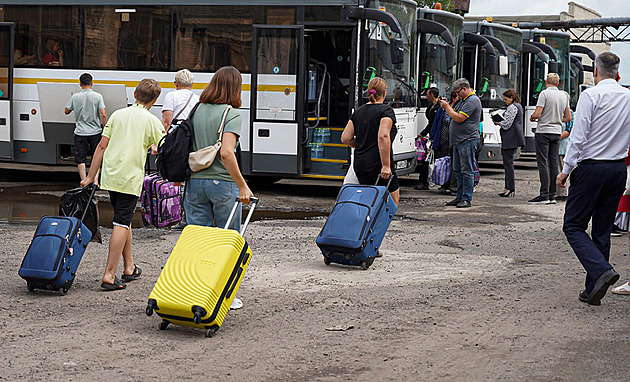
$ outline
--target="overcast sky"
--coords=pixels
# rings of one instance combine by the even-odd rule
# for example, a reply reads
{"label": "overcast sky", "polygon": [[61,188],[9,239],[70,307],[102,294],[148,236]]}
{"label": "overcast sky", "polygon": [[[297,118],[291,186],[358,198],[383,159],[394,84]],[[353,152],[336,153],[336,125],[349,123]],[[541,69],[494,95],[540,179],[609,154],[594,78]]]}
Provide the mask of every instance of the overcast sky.
{"label": "overcast sky", "polygon": [[[535,15],[539,14],[543,15],[558,14],[563,11],[568,11],[568,1],[564,0],[471,0],[471,4],[470,15],[498,16],[503,15],[522,15],[526,14]],[[601,17],[630,17],[630,0],[578,0],[576,2],[595,10],[603,15]],[[621,66],[620,70],[623,84],[630,84],[630,42],[623,43],[614,43],[611,50],[621,57]]]}

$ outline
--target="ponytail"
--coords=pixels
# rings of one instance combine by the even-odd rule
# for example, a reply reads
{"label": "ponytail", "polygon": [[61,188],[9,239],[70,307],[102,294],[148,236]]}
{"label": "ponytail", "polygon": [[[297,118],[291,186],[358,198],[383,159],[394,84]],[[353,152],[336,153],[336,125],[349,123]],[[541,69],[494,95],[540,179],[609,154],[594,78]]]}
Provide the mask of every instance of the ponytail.
{"label": "ponytail", "polygon": [[387,84],[385,80],[379,77],[375,77],[368,83],[368,92],[369,98],[371,103],[375,103],[383,97],[387,89]]}

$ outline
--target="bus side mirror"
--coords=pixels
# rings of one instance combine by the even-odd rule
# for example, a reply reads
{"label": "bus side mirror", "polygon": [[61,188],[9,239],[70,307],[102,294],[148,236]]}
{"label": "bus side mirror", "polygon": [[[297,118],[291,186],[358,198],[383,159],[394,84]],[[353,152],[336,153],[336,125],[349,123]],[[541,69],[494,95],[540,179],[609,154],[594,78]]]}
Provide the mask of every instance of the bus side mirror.
{"label": "bus side mirror", "polygon": [[506,56],[499,56],[499,76],[508,76],[509,74],[509,68],[508,57]]}
{"label": "bus side mirror", "polygon": [[404,64],[404,44],[401,38],[394,37],[390,39],[391,61],[393,65]]}
{"label": "bus side mirror", "polygon": [[448,69],[452,69],[456,64],[456,51],[455,47],[448,45],[446,51],[446,59],[447,67]]}

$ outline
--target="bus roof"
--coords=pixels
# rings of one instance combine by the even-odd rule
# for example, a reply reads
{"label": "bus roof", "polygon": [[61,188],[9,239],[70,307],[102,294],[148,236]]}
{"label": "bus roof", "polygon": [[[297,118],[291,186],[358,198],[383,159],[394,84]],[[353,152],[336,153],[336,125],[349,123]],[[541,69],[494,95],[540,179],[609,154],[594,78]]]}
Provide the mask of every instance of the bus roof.
{"label": "bus roof", "polygon": [[527,39],[530,39],[534,37],[534,35],[538,34],[542,34],[546,36],[559,37],[563,37],[568,39],[572,38],[570,34],[566,32],[557,31],[553,30],[535,29],[526,29],[524,30],[523,31],[523,37]]}
{"label": "bus roof", "polygon": [[429,8],[418,8],[418,15],[431,14],[447,17],[459,20],[463,22],[464,18],[461,16],[457,14],[451,12],[440,10],[433,9]]}
{"label": "bus roof", "polygon": [[475,34],[481,32],[481,27],[486,27],[495,29],[499,29],[516,34],[522,35],[523,31],[520,29],[498,23],[489,22],[485,21],[465,21],[464,24],[465,29],[470,32],[474,29]]}

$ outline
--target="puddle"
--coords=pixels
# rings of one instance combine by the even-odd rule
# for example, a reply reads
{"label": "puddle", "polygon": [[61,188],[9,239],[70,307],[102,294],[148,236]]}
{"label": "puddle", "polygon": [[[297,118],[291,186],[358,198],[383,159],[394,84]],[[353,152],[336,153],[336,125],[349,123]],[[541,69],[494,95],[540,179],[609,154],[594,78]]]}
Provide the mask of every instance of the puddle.
{"label": "puddle", "polygon": [[[36,224],[43,215],[57,215],[60,197],[64,192],[72,187],[71,185],[47,185],[45,186],[36,186],[5,188],[0,190],[0,222],[14,224]],[[264,220],[295,220],[314,219],[327,216],[327,212],[313,211],[283,211],[258,209],[254,212],[253,221]],[[98,203],[100,226],[111,227],[111,222],[113,218],[113,209],[109,201],[102,201]],[[140,208],[137,208],[132,223],[132,227],[137,228],[143,227]],[[246,215],[246,211],[243,211],[243,219]]]}

